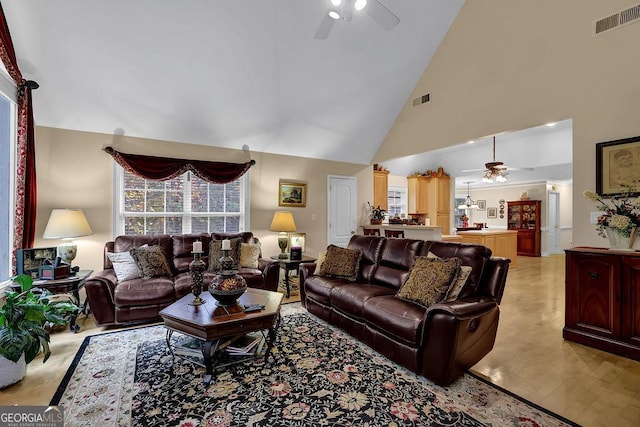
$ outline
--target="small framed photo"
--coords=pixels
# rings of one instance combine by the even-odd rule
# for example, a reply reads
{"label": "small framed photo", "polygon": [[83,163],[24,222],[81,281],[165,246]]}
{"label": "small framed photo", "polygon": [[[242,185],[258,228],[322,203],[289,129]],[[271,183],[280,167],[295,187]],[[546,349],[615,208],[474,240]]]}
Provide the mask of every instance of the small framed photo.
{"label": "small framed photo", "polygon": [[625,192],[625,186],[630,186],[640,190],[640,136],[629,138],[598,143],[596,145],[596,193],[602,196],[614,196]]}
{"label": "small framed photo", "polygon": [[490,219],[496,219],[497,217],[497,207],[487,207],[487,218]]}
{"label": "small framed photo", "polygon": [[292,207],[306,207],[306,193],[307,185],[303,183],[279,182],[279,206]]}
{"label": "small framed photo", "polygon": [[486,210],[486,200],[477,200],[478,210]]}
{"label": "small framed photo", "polygon": [[306,238],[306,234],[304,233],[289,233],[289,250],[293,247],[300,247],[302,252],[306,252],[305,242]]}

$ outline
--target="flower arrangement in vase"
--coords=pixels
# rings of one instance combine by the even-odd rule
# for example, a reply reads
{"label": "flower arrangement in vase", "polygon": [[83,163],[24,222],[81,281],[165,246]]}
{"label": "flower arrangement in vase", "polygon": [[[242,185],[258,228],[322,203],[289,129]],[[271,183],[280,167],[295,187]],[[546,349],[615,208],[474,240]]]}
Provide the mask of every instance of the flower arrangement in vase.
{"label": "flower arrangement in vase", "polygon": [[585,190],[582,194],[588,199],[598,203],[598,209],[603,212],[597,219],[597,231],[600,236],[604,238],[608,237],[612,246],[617,249],[630,249],[633,245],[637,229],[640,224],[640,198],[637,197],[637,189],[633,186],[623,184],[621,193],[605,200],[600,196],[593,192]]}
{"label": "flower arrangement in vase", "polygon": [[377,225],[381,224],[384,219],[384,218],[386,211],[379,206],[375,207],[373,206],[368,202],[367,202],[370,209],[370,215],[369,213],[370,223],[373,225]]}

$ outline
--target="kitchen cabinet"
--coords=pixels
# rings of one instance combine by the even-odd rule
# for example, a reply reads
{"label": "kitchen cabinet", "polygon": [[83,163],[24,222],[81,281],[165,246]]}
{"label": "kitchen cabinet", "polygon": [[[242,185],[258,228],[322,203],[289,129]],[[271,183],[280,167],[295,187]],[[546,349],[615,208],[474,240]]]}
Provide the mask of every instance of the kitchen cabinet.
{"label": "kitchen cabinet", "polygon": [[450,176],[435,177],[423,176],[412,176],[407,178],[408,186],[408,211],[410,215],[419,215],[428,217],[432,226],[438,226],[442,227],[442,234],[447,235],[450,231],[450,218],[451,214],[450,199],[451,188],[450,187]]}
{"label": "kitchen cabinet", "polygon": [[373,170],[373,186],[374,190],[373,195],[373,206],[379,206],[386,211],[388,211],[388,178],[389,170]]}

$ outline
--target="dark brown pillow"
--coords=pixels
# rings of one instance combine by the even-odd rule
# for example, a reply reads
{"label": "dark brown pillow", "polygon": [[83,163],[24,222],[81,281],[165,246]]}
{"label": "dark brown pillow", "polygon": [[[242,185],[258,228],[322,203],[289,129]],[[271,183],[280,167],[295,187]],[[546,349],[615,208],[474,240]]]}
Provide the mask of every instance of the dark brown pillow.
{"label": "dark brown pillow", "polygon": [[326,257],[319,270],[318,275],[323,276],[346,279],[352,281],[356,281],[358,275],[360,262],[362,257],[362,251],[358,249],[352,249],[342,248],[331,244],[327,249]]}
{"label": "dark brown pillow", "polygon": [[160,247],[161,246],[149,246],[145,245],[138,248],[134,248],[129,251],[140,271],[141,276],[146,279],[161,276],[172,276],[171,270],[168,264],[167,260]]}
{"label": "dark brown pillow", "polygon": [[418,303],[423,306],[428,307],[443,300],[457,276],[459,272],[462,262],[459,258],[432,258],[420,256],[415,258],[407,280],[397,293],[395,297]]}
{"label": "dark brown pillow", "polygon": [[[212,240],[210,244],[209,257],[209,272],[216,272],[221,270],[221,265],[219,260],[223,255],[222,248],[222,240]],[[242,237],[230,239],[230,251],[229,255],[234,259],[233,268],[238,270],[240,261]]]}

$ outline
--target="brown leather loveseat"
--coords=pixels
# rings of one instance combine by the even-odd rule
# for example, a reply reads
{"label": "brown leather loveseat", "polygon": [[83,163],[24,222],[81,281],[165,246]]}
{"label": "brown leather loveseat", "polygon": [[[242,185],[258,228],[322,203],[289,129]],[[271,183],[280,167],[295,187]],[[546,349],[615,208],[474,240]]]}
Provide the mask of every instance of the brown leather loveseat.
{"label": "brown leather loveseat", "polygon": [[[342,329],[395,362],[441,385],[448,385],[479,361],[493,348],[498,326],[499,306],[504,290],[510,259],[491,257],[491,250],[483,246],[448,242],[405,239],[388,239],[384,237],[354,235],[347,248],[362,250],[362,256],[356,281],[314,275],[315,264],[301,264],[301,302],[308,311]],[[472,271],[455,301],[437,303],[427,307],[394,296],[407,279],[415,256],[428,256],[429,252],[443,258],[456,257],[462,259],[462,265],[470,266]]]}
{"label": "brown leather loveseat", "polygon": [[[189,264],[193,259],[192,250],[194,241],[198,240],[202,242],[203,250],[202,259],[208,266],[209,250],[211,240],[231,239],[240,237],[244,243],[260,243],[251,232],[232,234],[223,233],[174,235],[122,235],[105,244],[104,269],[85,281],[85,288],[88,301],[96,323],[101,326],[155,320],[159,318],[158,313],[165,307],[191,292],[191,278],[189,272]],[[146,245],[153,246],[158,244],[172,272],[171,276],[153,277],[149,279],[137,278],[119,283],[107,253],[121,253]],[[238,273],[246,279],[248,287],[277,291],[279,277],[279,262],[263,258],[259,255],[258,268],[241,267]],[[204,280],[205,292],[216,273],[206,272]]]}

